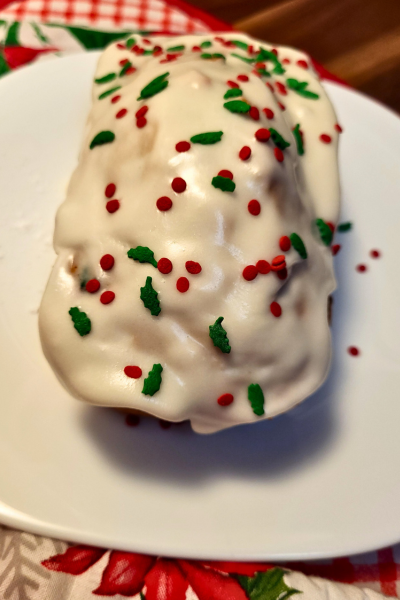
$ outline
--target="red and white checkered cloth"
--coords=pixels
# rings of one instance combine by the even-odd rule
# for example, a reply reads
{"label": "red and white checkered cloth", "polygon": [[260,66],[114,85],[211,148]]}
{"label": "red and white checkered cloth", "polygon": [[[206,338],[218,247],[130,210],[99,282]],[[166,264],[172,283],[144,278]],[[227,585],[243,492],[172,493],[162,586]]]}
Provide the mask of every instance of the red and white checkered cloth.
{"label": "red and white checkered cloth", "polygon": [[[32,23],[40,24],[62,24],[72,26],[84,26],[111,31],[120,30],[141,30],[180,33],[218,31],[230,30],[231,26],[186,3],[182,0],[22,0],[16,1],[0,0],[0,20],[9,23],[22,22],[32,27]],[[369,588],[392,597],[400,597],[400,544],[395,546],[356,556],[320,561],[291,563],[285,566],[293,570],[339,582],[355,584],[360,587]],[[29,552],[34,552],[34,537],[20,532],[14,532],[0,527],[0,594],[6,589],[7,582],[2,571],[3,559],[7,562],[9,554],[9,549],[14,543],[16,548],[28,548]],[[53,540],[46,540],[58,553],[67,549],[67,544]],[[6,47],[4,54],[9,63],[6,69],[14,68],[12,53],[7,54]],[[22,587],[22,596],[18,588],[16,598],[32,598],[37,596],[25,595],[25,587]],[[336,79],[320,67],[319,73],[326,78]],[[36,537],[38,548],[43,546],[44,538]],[[32,60],[29,56],[23,56],[23,61]],[[17,64],[22,64],[18,53]],[[31,557],[32,568],[34,572],[35,566]],[[60,50],[69,50],[70,48],[59,47]],[[84,49],[77,47],[74,51]]]}

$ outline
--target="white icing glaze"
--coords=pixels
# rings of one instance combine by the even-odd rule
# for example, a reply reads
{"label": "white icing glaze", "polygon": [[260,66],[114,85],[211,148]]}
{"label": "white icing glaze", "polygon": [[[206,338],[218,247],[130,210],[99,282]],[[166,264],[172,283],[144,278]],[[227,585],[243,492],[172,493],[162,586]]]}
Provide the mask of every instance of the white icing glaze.
{"label": "white icing glaze", "polygon": [[[165,56],[139,56],[112,43],[99,59],[95,78],[120,70],[119,62],[127,57],[138,70],[113,82],[93,85],[93,99],[77,167],[71,178],[66,199],[57,212],[54,245],[58,256],[41,303],[39,322],[43,349],[56,374],[73,395],[92,404],[137,409],[171,421],[191,420],[194,431],[205,433],[274,416],[291,408],[322,385],[330,365],[331,345],[326,302],[335,285],[331,250],[322,243],[314,223],[317,217],[336,223],[339,209],[336,116],[313,68],[305,69],[295,63],[300,59],[311,63],[306,55],[290,48],[278,47],[279,59],[289,58],[285,74],[266,79],[252,74],[253,66],[231,56],[231,52],[248,56],[242,49],[225,47],[212,36],[151,37],[152,44],[165,48],[185,44],[186,50],[176,61],[159,64]],[[282,282],[273,271],[247,282],[242,275],[243,267],[280,255],[279,238],[295,232],[302,237],[309,255],[304,261],[293,248],[285,253],[289,277]],[[246,115],[233,114],[223,107],[228,80],[237,81],[238,74],[248,74],[249,82],[238,82],[247,101],[260,109],[259,122]],[[167,257],[173,262],[173,271],[165,276],[150,264],[142,264],[127,257],[127,251],[139,245],[150,247],[156,258]],[[259,127],[274,127],[290,144],[281,164],[275,159],[272,140],[262,144],[253,137]],[[285,82],[288,77],[308,82],[308,89],[320,95],[318,100],[307,99],[289,89],[286,95],[271,92],[266,83]],[[192,144],[189,151],[178,153],[174,145],[199,133],[223,130],[222,140],[214,145]],[[139,297],[147,276],[151,276],[162,308],[160,316],[152,316]],[[208,327],[222,315],[232,351],[228,354],[213,346]],[[151,397],[142,393],[144,379],[155,362],[163,366],[161,389]],[[75,305],[88,314],[92,324],[91,333],[82,337],[75,331],[68,310]],[[265,417],[254,415],[247,394],[251,383],[259,383],[265,395]],[[168,71],[168,88],[146,100],[137,100],[144,85]],[[211,180],[223,168],[233,172],[236,190],[232,193],[213,188]],[[120,200],[120,210],[110,215],[106,209],[105,187],[112,181],[117,187],[114,197]],[[227,59],[205,60],[191,48],[208,39],[214,44],[203,51],[224,53]],[[103,129],[115,132],[115,142],[89,149],[90,141]],[[304,133],[305,155],[299,157],[291,129],[299,122]],[[101,290],[93,295],[79,288],[83,276],[100,280]],[[237,40],[270,50],[270,46],[237,33],[223,34],[224,40]],[[135,113],[143,104],[149,107],[146,127],[136,128]],[[99,101],[98,95],[118,84],[121,99],[113,105],[110,96]],[[155,201],[163,195],[172,198],[173,208],[165,213],[158,210]],[[131,379],[123,373],[126,365],[138,365],[144,373],[140,379]],[[103,271],[98,261],[107,252],[116,258],[111,271]],[[187,183],[186,191],[177,195],[171,188],[173,177],[182,177]],[[187,260],[199,261],[203,271],[193,276],[184,269]],[[260,216],[252,216],[246,207],[252,198],[262,203]],[[116,293],[115,301],[107,305],[100,303],[100,294],[108,289]],[[176,280],[185,275],[191,284],[187,293],[176,290]],[[222,408],[216,401],[224,393],[234,394],[233,404]],[[270,314],[270,303],[277,300],[283,309],[280,319]],[[246,144],[253,150],[248,161],[240,160],[237,153]],[[270,121],[261,111],[266,106],[276,114]],[[333,137],[330,145],[320,142],[322,132]],[[122,119],[114,117],[123,107],[129,111]]]}

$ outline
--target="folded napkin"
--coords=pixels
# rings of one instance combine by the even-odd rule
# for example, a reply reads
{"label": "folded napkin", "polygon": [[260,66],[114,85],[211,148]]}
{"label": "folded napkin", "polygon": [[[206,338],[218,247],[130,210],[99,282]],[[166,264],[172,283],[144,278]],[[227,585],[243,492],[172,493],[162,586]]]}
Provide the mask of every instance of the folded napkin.
{"label": "folded napkin", "polygon": [[[298,596],[303,600],[371,600],[385,597],[380,592],[397,598],[399,566],[396,559],[400,552],[399,546],[356,557],[279,566],[262,563],[239,563],[174,560],[72,544],[5,528],[0,526],[0,600],[82,600],[113,596],[117,598],[134,597],[143,600],[283,600]],[[0,0],[0,76],[9,74],[13,70],[27,63],[55,58],[67,53],[104,48],[108,43],[135,31],[161,31],[171,33],[187,33],[230,30],[230,26],[180,0],[26,0],[15,2]],[[319,74],[326,79],[339,80],[316,64]],[[338,581],[356,584],[346,585]]]}

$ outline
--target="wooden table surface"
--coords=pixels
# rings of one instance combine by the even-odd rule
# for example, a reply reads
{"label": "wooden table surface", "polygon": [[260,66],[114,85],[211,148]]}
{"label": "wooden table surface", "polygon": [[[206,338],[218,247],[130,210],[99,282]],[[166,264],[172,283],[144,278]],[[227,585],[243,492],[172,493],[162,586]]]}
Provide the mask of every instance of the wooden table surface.
{"label": "wooden table surface", "polygon": [[276,44],[289,45],[305,50],[330,71],[358,89],[378,99],[400,113],[400,0],[190,0],[191,3],[234,25],[237,29],[259,38]]}

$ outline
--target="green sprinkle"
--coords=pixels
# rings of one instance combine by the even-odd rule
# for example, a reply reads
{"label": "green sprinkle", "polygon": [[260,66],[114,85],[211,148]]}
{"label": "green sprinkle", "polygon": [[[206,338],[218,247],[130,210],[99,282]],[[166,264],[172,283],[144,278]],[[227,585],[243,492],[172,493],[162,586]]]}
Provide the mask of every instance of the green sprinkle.
{"label": "green sprinkle", "polygon": [[219,131],[215,132],[209,132],[198,134],[194,136],[191,137],[190,140],[192,143],[196,143],[206,145],[214,144],[220,141],[222,137],[223,133],[222,131]]}
{"label": "green sprinkle", "polygon": [[119,74],[119,78],[120,77],[124,76],[128,69],[130,69],[132,66],[132,64],[129,60],[127,63],[125,63],[121,70]]}
{"label": "green sprinkle", "polygon": [[273,128],[270,128],[269,130],[271,134],[271,138],[276,147],[277,147],[283,151],[286,148],[290,146],[290,143],[283,138],[280,133]]}
{"label": "green sprinkle", "polygon": [[230,353],[231,349],[227,335],[227,333],[221,324],[225,317],[218,317],[214,324],[209,326],[209,335],[213,342],[214,346],[220,348],[223,353]]}
{"label": "green sprinkle", "polygon": [[134,38],[130,38],[126,41],[126,45],[129,50],[132,46],[136,44],[136,39]]}
{"label": "green sprinkle", "polygon": [[228,98],[241,96],[243,93],[241,89],[239,88],[230,88],[232,89],[228,89],[224,95],[224,99],[228,99]]}
{"label": "green sprinkle", "polygon": [[337,231],[343,233],[343,232],[347,232],[351,230],[353,226],[351,222],[346,222],[339,224],[337,228]]}
{"label": "green sprinkle", "polygon": [[161,374],[164,368],[158,363],[152,365],[153,366],[144,382],[142,393],[146,395],[152,396],[159,390],[161,386],[162,380]]}
{"label": "green sprinkle", "polygon": [[246,113],[250,110],[251,106],[248,103],[241,100],[235,100],[227,102],[222,105],[228,110],[233,113]]}
{"label": "green sprinkle", "polygon": [[263,76],[267,77],[271,77],[271,75],[267,70],[263,68],[259,68],[258,70],[257,68],[257,72],[261,74]]}
{"label": "green sprinkle", "polygon": [[237,47],[243,50],[247,51],[249,46],[245,42],[238,40],[232,40],[232,43]]}
{"label": "green sprinkle", "polygon": [[282,75],[286,73],[286,71],[281,64],[281,63],[278,62],[274,67],[272,71],[275,75],[276,74]]}
{"label": "green sprinkle", "polygon": [[275,54],[271,51],[267,50],[261,47],[259,53],[256,59],[257,62],[270,61],[274,64],[273,73],[276,74],[283,74],[286,72],[282,65]]}
{"label": "green sprinkle", "polygon": [[235,190],[236,184],[230,179],[225,177],[219,176],[215,176],[212,180],[212,185],[216,188],[221,190],[225,192],[232,192]]}
{"label": "green sprinkle", "polygon": [[175,46],[168,48],[167,49],[168,52],[178,52],[186,50],[184,45],[177,45],[179,46]]}
{"label": "green sprinkle", "polygon": [[205,41],[200,44],[201,49],[202,48],[207,48],[212,46],[212,42],[210,41]]}
{"label": "green sprinkle", "polygon": [[200,58],[205,59],[210,59],[212,58],[212,54],[210,53],[202,53],[201,55],[200,53]]}
{"label": "green sprinkle", "polygon": [[300,131],[300,124],[298,124],[294,127],[293,131],[293,135],[294,135],[297,147],[297,151],[299,155],[304,155],[304,147],[303,142],[302,135]]}
{"label": "green sprinkle", "polygon": [[264,415],[264,395],[262,390],[259,384],[250,384],[248,387],[248,399],[251,405],[253,412],[258,416]]}
{"label": "green sprinkle", "polygon": [[329,226],[322,219],[318,218],[317,220],[316,218],[316,224],[318,228],[322,242],[327,246],[329,246],[332,240],[333,236],[333,234]]}
{"label": "green sprinkle", "polygon": [[286,81],[288,88],[294,91],[300,95],[306,98],[313,99],[318,99],[319,95],[306,89],[309,86],[308,82],[301,82],[297,80],[289,77]]}
{"label": "green sprinkle", "polygon": [[160,303],[158,299],[158,294],[152,286],[152,277],[148,276],[146,280],[145,286],[140,288],[140,297],[144,304],[145,308],[149,309],[152,315],[157,316],[161,311]]}
{"label": "green sprinkle", "polygon": [[151,97],[164,90],[168,85],[168,81],[164,79],[169,76],[169,71],[159,76],[154,79],[147,85],[141,90],[141,93],[137,100],[140,100]]}
{"label": "green sprinkle", "polygon": [[307,251],[303,241],[300,236],[296,233],[293,233],[289,236],[291,241],[293,248],[297,251],[301,258],[306,259],[307,259]]}
{"label": "green sprinkle", "polygon": [[86,313],[82,311],[80,311],[78,307],[73,307],[68,311],[74,324],[74,327],[81,337],[82,336],[89,334],[91,330],[91,322]]}
{"label": "green sprinkle", "polygon": [[141,263],[148,263],[152,264],[157,269],[157,262],[154,257],[154,252],[147,247],[138,246],[135,248],[131,248],[127,253],[128,257]]}
{"label": "green sprinkle", "polygon": [[99,101],[100,100],[103,99],[107,97],[116,91],[122,88],[120,87],[122,86],[116,86],[104,92],[98,96]]}
{"label": "green sprinkle", "polygon": [[245,57],[237,54],[235,53],[231,53],[231,56],[235,57],[247,63],[247,64],[251,64],[255,62],[256,59],[252,58]]}
{"label": "green sprinkle", "polygon": [[143,52],[142,56],[146,56],[153,55],[154,51],[154,49],[147,49]]}
{"label": "green sprinkle", "polygon": [[225,55],[224,55],[220,53],[212,53],[214,54],[206,53],[202,53],[201,55],[200,53],[200,58],[205,59],[216,59],[220,58],[224,60],[226,59]]}
{"label": "green sprinkle", "polygon": [[105,130],[100,132],[95,136],[90,144],[90,149],[92,149],[96,146],[98,146],[113,142],[115,138],[115,134],[113,132]]}
{"label": "green sprinkle", "polygon": [[108,83],[108,82],[112,81],[117,77],[116,73],[110,73],[100,78],[95,79],[95,83],[98,84]]}

